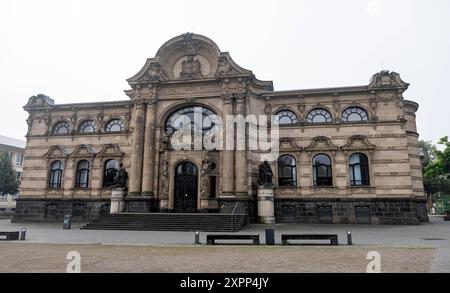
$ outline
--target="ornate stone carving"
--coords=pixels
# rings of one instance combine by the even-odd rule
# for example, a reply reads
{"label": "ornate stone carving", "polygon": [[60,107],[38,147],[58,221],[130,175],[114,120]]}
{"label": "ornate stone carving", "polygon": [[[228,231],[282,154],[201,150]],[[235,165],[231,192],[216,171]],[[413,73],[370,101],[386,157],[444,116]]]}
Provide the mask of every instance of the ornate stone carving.
{"label": "ornate stone carving", "polygon": [[99,157],[122,157],[124,154],[120,149],[119,145],[115,144],[105,144],[97,155]]}
{"label": "ornate stone carving", "polygon": [[72,157],[91,157],[95,156],[95,154],[91,146],[83,144],[84,145],[79,145],[75,147],[74,151],[69,155]]}
{"label": "ornate stone carving", "polygon": [[167,134],[164,132],[161,137],[160,147],[160,151],[164,152],[165,151],[170,150],[172,149],[171,144],[171,137]]}
{"label": "ornate stone carving", "polygon": [[165,159],[164,158],[161,162],[161,199],[168,199],[169,193],[169,162]]}
{"label": "ornate stone carving", "polygon": [[209,177],[213,172],[214,174],[215,167],[215,163],[208,152],[207,151],[203,151],[202,165],[200,177],[200,192],[201,198],[208,198],[210,194],[209,193]]}
{"label": "ornate stone carving", "polygon": [[152,63],[151,63],[148,69],[144,74],[144,75],[138,80],[143,82],[162,81],[167,80],[167,78],[163,71],[162,71],[160,63],[154,62]]}
{"label": "ornate stone carving", "polygon": [[359,135],[357,135],[349,138],[348,142],[343,146],[340,148],[344,151],[351,151],[366,150],[370,150],[370,151],[374,150],[376,146],[371,143],[370,142],[367,137]]}
{"label": "ornate stone carving", "polygon": [[297,144],[293,138],[284,137],[279,139],[279,146],[280,150],[282,150],[297,151],[302,149],[301,147],[297,145]]}
{"label": "ornate stone carving", "polygon": [[49,158],[62,158],[67,157],[68,154],[64,147],[65,146],[59,145],[53,145],[55,146],[51,146],[48,150],[43,156]]}
{"label": "ornate stone carving", "polygon": [[230,63],[228,59],[228,58],[222,56],[218,58],[218,68],[217,66],[216,76],[220,77],[223,76],[227,76],[239,74],[240,72],[233,67]]}
{"label": "ornate stone carving", "polygon": [[183,60],[182,65],[182,69],[180,75],[180,79],[185,80],[202,78],[201,69],[201,64],[199,60],[198,59],[194,59],[194,56],[190,55],[188,55],[186,60]]}
{"label": "ornate stone carving", "polygon": [[198,42],[194,41],[192,37],[193,35],[193,33],[186,33],[182,35],[184,40],[182,44],[182,45],[184,48],[185,54],[188,55],[196,55],[198,50],[198,46],[199,46]]}
{"label": "ornate stone carving", "polygon": [[330,138],[322,136],[321,136],[313,139],[310,145],[305,148],[306,150],[311,151],[323,151],[327,150],[331,151],[335,151],[339,149],[336,145],[333,144]]}
{"label": "ornate stone carving", "polygon": [[399,74],[395,72],[392,72],[385,70],[373,75],[373,76],[368,87],[369,88],[399,88],[405,90],[408,88],[409,84],[404,82],[401,78]]}

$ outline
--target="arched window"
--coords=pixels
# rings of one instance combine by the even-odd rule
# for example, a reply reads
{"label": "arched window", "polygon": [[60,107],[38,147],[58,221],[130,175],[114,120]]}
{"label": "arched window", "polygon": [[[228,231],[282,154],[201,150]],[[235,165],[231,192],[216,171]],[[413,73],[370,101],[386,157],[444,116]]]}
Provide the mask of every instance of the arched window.
{"label": "arched window", "polygon": [[297,184],[296,166],[296,162],[295,158],[289,155],[282,155],[278,160],[278,185],[281,186],[296,186]]}
{"label": "arched window", "polygon": [[122,120],[117,118],[111,120],[106,124],[105,131],[108,132],[119,132],[123,130],[124,128],[124,124]]}
{"label": "arched window", "polygon": [[70,130],[70,126],[68,122],[66,121],[59,121],[54,125],[52,133],[55,134],[68,134]]}
{"label": "arched window", "polygon": [[50,167],[49,179],[48,186],[50,188],[61,188],[62,177],[63,171],[63,165],[61,161],[57,160],[52,163]]}
{"label": "arched window", "polygon": [[361,153],[355,153],[350,156],[349,161],[349,168],[350,186],[370,186],[369,172],[368,163],[368,159],[366,155]]}
{"label": "arched window", "polygon": [[78,128],[79,133],[94,133],[96,130],[96,126],[94,121],[92,120],[86,120],[79,126],[79,130]]}
{"label": "arched window", "polygon": [[332,176],[331,161],[330,157],[324,154],[318,154],[320,155],[316,155],[313,159],[313,176],[314,186],[332,186]]}
{"label": "arched window", "polygon": [[330,113],[326,110],[322,108],[317,108],[310,111],[307,116],[307,122],[310,123],[331,123],[332,121],[332,117]]}
{"label": "arched window", "polygon": [[108,188],[108,187],[112,187],[114,184],[114,179],[119,168],[119,162],[116,160],[109,160],[105,162],[104,168],[103,183],[103,187]]}
{"label": "arched window", "polygon": [[342,113],[341,118],[343,122],[363,122],[368,121],[368,117],[367,112],[363,109],[359,107],[349,107]]}
{"label": "arched window", "polygon": [[278,121],[278,124],[281,125],[285,125],[294,124],[298,123],[298,119],[295,113],[291,111],[287,110],[284,110],[280,111],[276,114],[275,121]]}
{"label": "arched window", "polygon": [[89,162],[86,160],[81,160],[77,165],[76,179],[76,183],[75,187],[78,188],[88,188],[89,184]]}
{"label": "arched window", "polygon": [[216,125],[218,125],[218,118],[216,114],[207,108],[199,106],[188,106],[180,109],[171,114],[167,119],[165,123],[165,129],[166,133],[170,135],[174,133],[177,129],[189,129],[193,132],[200,132],[200,131],[204,133],[212,129]]}

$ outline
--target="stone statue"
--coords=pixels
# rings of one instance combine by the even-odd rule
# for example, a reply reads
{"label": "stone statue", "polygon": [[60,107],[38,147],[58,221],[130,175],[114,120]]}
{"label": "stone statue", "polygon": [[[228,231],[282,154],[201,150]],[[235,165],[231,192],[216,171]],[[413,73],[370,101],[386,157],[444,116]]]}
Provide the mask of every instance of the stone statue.
{"label": "stone statue", "polygon": [[273,185],[272,181],[273,173],[270,166],[267,161],[264,161],[264,163],[260,164],[258,168],[259,172],[259,176],[258,183],[260,185],[267,186],[271,186]]}
{"label": "stone statue", "polygon": [[126,188],[127,186],[128,173],[127,172],[123,166],[123,163],[120,163],[119,168],[114,178],[114,185],[113,183],[114,188]]}

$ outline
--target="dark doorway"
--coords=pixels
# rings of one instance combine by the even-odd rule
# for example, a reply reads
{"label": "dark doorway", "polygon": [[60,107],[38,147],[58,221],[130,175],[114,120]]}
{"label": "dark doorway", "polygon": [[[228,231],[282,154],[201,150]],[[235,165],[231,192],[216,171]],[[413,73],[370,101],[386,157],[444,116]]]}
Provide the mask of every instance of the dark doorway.
{"label": "dark doorway", "polygon": [[193,163],[189,162],[181,162],[175,169],[175,176],[174,209],[175,212],[184,213],[192,213],[197,211],[197,173],[198,175],[197,167]]}

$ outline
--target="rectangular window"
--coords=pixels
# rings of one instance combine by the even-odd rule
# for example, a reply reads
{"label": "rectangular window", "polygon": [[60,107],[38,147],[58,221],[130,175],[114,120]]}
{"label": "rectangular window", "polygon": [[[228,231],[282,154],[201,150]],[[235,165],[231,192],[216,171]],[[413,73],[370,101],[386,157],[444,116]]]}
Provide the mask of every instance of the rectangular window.
{"label": "rectangular window", "polygon": [[23,154],[16,153],[16,166],[22,166],[23,162]]}
{"label": "rectangular window", "polygon": [[22,176],[22,172],[16,172],[16,178],[17,180],[21,180]]}

